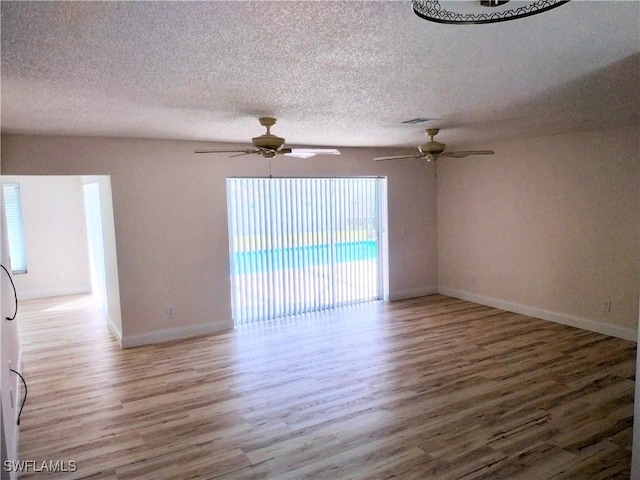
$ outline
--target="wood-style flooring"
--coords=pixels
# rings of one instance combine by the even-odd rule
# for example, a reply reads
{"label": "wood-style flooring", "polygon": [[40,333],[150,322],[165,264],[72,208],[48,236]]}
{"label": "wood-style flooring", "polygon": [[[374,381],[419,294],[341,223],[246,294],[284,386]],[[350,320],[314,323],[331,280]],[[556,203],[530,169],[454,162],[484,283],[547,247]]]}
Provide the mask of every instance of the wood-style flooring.
{"label": "wood-style flooring", "polygon": [[22,302],[18,319],[29,395],[22,417],[20,447],[21,460],[77,462],[76,472],[23,474],[20,478],[163,479],[486,479],[628,479],[631,453],[636,343],[437,295],[387,304],[375,303],[239,329],[213,336],[123,350],[110,335],[100,310],[81,308],[90,299],[78,296]]}

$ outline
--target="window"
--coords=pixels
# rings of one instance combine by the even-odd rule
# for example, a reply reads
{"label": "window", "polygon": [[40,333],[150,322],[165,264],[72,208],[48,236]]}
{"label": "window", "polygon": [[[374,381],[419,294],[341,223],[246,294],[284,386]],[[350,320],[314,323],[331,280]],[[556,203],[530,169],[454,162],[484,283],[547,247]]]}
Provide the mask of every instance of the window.
{"label": "window", "polygon": [[227,185],[233,320],[236,326],[367,301],[381,299],[380,243],[382,191],[385,180],[380,178],[228,178]]}
{"label": "window", "polygon": [[20,188],[19,183],[6,183],[2,185],[5,213],[6,217],[10,259],[12,273],[27,273],[25,243],[23,227]]}

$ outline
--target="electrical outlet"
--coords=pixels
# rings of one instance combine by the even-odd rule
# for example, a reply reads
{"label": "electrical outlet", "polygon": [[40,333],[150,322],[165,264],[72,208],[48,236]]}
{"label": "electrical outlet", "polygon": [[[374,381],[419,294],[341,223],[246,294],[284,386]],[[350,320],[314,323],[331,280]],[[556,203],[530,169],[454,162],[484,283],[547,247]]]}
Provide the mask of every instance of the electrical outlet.
{"label": "electrical outlet", "polygon": [[176,313],[175,311],[175,307],[173,306],[167,306],[165,309],[165,314],[167,318],[174,318]]}
{"label": "electrical outlet", "polygon": [[13,372],[12,371],[12,366],[11,361],[8,361],[9,371],[10,376]]}
{"label": "electrical outlet", "polygon": [[476,284],[476,276],[474,275],[473,274],[470,278],[470,284],[473,286],[477,285]]}
{"label": "electrical outlet", "polygon": [[610,312],[611,310],[611,300],[604,300],[602,301],[602,305],[601,307],[603,312]]}

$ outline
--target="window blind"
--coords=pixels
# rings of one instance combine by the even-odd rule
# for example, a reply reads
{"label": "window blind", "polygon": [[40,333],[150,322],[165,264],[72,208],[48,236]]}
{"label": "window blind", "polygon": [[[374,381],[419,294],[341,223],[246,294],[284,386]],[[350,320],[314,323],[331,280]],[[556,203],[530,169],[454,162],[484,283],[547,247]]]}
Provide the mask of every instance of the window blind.
{"label": "window blind", "polygon": [[228,178],[227,191],[233,318],[236,326],[367,301],[380,299],[380,197],[379,178]]}
{"label": "window blind", "polygon": [[26,254],[22,214],[20,191],[20,187],[18,183],[6,183],[2,185],[4,205],[6,218],[10,260],[12,273],[27,273]]}

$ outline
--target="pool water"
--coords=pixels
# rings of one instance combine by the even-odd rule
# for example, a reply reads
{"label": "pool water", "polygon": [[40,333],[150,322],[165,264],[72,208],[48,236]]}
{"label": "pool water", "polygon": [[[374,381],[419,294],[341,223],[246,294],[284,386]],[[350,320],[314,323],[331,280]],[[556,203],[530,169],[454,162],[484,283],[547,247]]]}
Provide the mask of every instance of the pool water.
{"label": "pool water", "polygon": [[326,265],[330,265],[333,255],[335,263],[340,263],[369,260],[375,260],[378,255],[378,243],[374,240],[367,240],[363,241],[338,243],[332,246],[328,244],[242,252],[232,255],[232,269],[236,275],[280,270],[297,269]]}

